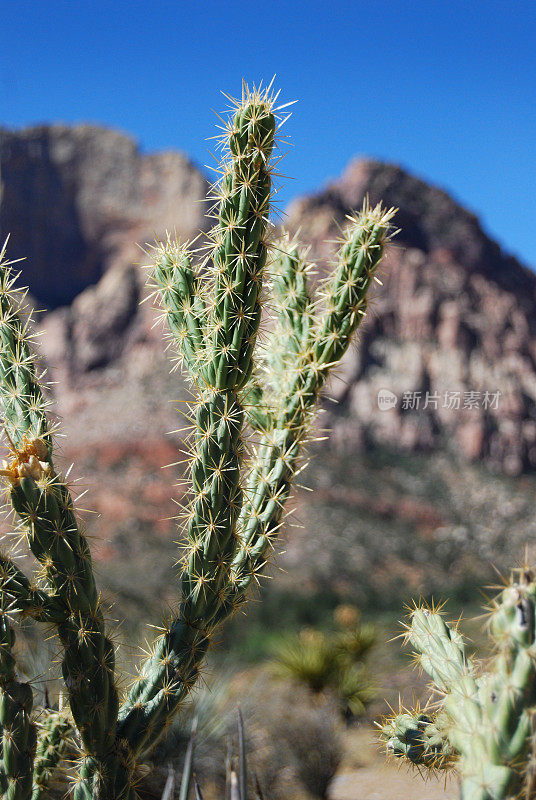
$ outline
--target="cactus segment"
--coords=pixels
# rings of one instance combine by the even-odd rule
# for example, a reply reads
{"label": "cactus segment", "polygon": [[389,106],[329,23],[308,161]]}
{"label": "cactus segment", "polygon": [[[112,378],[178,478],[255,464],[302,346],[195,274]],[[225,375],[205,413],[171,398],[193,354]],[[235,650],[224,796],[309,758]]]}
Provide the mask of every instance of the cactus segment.
{"label": "cactus segment", "polygon": [[[535,616],[536,584],[534,570],[524,567],[513,573],[510,581],[493,601],[489,618],[489,630],[495,653],[486,668],[476,666],[466,655],[463,641],[458,631],[446,624],[437,610],[421,607],[412,612],[406,638],[417,651],[417,661],[432,679],[434,690],[441,696],[434,704],[437,714],[430,734],[434,737],[437,727],[441,738],[436,742],[442,754],[457,754],[456,767],[461,779],[461,795],[464,800],[504,800],[517,796],[532,778],[530,754],[534,738],[534,717],[536,701],[536,633]],[[419,725],[420,718],[415,714],[400,714],[382,727],[382,735],[395,755],[426,766],[428,759],[422,745],[428,746],[428,732]]]}
{"label": "cactus segment", "polygon": [[52,431],[45,414],[47,405],[36,377],[37,371],[28,340],[27,327],[21,321],[22,306],[15,291],[11,264],[3,259],[0,264],[0,411],[4,419],[12,457],[1,473],[9,484],[11,505],[24,525],[30,550],[43,567],[49,591],[31,595],[28,583],[20,571],[12,572],[7,584],[8,592],[17,589],[17,603],[22,603],[22,610],[31,611],[28,600],[41,600],[42,604],[33,611],[44,614],[44,621],[54,622],[64,649],[62,671],[73,715],[84,747],[97,757],[104,758],[114,744],[118,699],[113,677],[114,649],[104,630],[104,622],[92,568],[89,545],[76,520],[73,501],[66,483],[55,471],[52,460]]}
{"label": "cactus segment", "polygon": [[0,590],[7,608],[12,612],[27,616],[39,621],[56,624],[65,619],[67,612],[66,608],[61,598],[57,596],[51,596],[41,589],[34,587],[24,574],[8,556],[0,553]]}
{"label": "cactus segment", "polygon": [[67,755],[74,732],[69,716],[61,711],[47,710],[45,718],[41,723],[37,744],[33,773],[33,785],[32,800],[45,800],[49,797],[49,793],[52,780],[63,758]]}
{"label": "cactus segment", "polygon": [[274,316],[273,329],[262,351],[261,369],[266,389],[267,400],[274,409],[290,391],[289,383],[293,380],[297,364],[301,356],[309,351],[311,344],[311,337],[314,323],[313,304],[308,283],[308,275],[313,266],[307,262],[308,249],[304,249],[286,234],[273,247],[274,257],[271,266],[271,302]]}
{"label": "cactus segment", "polygon": [[445,770],[451,767],[457,755],[454,751],[443,731],[443,726],[446,722],[445,715],[436,714],[418,710],[414,712],[402,712],[386,720],[381,727],[381,737],[386,740],[388,751],[398,758],[403,757],[416,766],[421,766],[434,770]]}
{"label": "cactus segment", "polygon": [[3,607],[0,611],[0,723],[2,734],[2,767],[0,780],[3,800],[30,800],[32,791],[32,769],[36,746],[36,730],[31,718],[33,703],[33,693],[30,684],[18,681],[15,670],[15,660],[12,651],[15,640],[15,634],[8,619],[7,612]]}
{"label": "cactus segment", "polygon": [[198,357],[203,346],[203,323],[206,310],[202,295],[202,285],[192,267],[192,258],[186,245],[181,245],[178,240],[173,241],[169,235],[167,239],[158,245],[154,259],[154,269],[153,274],[154,282],[170,333],[177,346],[176,351],[185,366],[192,376],[197,376]]}
{"label": "cactus segment", "polygon": [[0,404],[3,425],[11,443],[18,449],[23,449],[26,443],[35,440],[43,440],[43,450],[40,454],[42,461],[48,461],[52,444],[50,428],[46,413],[49,404],[45,399],[41,388],[40,377],[31,349],[32,340],[36,337],[31,333],[32,315],[25,303],[25,293],[18,290],[16,283],[19,274],[13,270],[14,262],[9,262],[6,257],[7,239],[0,252]]}
{"label": "cactus segment", "polygon": [[445,691],[450,687],[468,683],[472,693],[477,689],[473,676],[474,668],[472,663],[465,653],[465,644],[459,631],[445,623],[440,611],[423,606],[415,609],[411,615],[411,625],[408,631],[408,641],[416,650],[416,660],[425,672],[429,674],[438,690]]}

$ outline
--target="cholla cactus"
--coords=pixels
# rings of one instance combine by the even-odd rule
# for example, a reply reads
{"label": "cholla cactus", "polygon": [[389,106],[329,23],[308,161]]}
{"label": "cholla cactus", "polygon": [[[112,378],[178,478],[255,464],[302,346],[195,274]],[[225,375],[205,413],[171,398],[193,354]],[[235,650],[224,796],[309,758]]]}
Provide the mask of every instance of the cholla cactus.
{"label": "cholla cactus", "polygon": [[493,602],[489,616],[489,632],[495,652],[487,665],[478,665],[467,655],[463,639],[457,628],[446,624],[439,609],[420,606],[412,611],[405,639],[415,648],[417,663],[430,675],[437,700],[428,708],[402,712],[385,721],[381,733],[393,754],[414,764],[433,769],[455,768],[460,774],[462,800],[501,800],[518,796],[523,788],[525,798],[534,798],[532,759],[536,697],[536,625],[535,618],[536,582],[534,569],[525,567],[514,572],[510,580]]}
{"label": "cholla cactus", "polygon": [[[315,402],[331,368],[340,360],[366,311],[366,296],[389,238],[392,212],[368,206],[349,220],[333,270],[316,301],[308,294],[306,257],[296,243],[268,244],[267,233],[272,194],[273,155],[280,115],[271,92],[245,88],[224,130],[221,177],[214,187],[216,220],[203,257],[170,237],[153,249],[152,285],[172,342],[195,387],[190,465],[191,498],[183,531],[187,544],[173,616],[154,642],[129,692],[122,698],[117,687],[114,645],[106,632],[101,599],[96,586],[87,539],[79,523],[67,481],[53,464],[54,436],[31,344],[30,322],[15,289],[16,275],[2,253],[0,268],[0,410],[11,456],[0,471],[8,487],[8,498],[41,569],[36,578],[28,579],[7,554],[0,558],[0,711],[4,759],[0,765],[0,784],[5,797],[15,800],[40,797],[61,757],[66,723],[63,715],[48,716],[36,741],[31,686],[17,681],[12,653],[13,623],[21,615],[55,628],[62,646],[62,671],[75,740],[80,753],[71,795],[76,800],[132,800],[136,795],[137,764],[155,745],[196,683],[215,629],[245,601],[249,585],[261,574],[279,528]],[[275,332],[263,349],[258,347],[257,336],[271,272]]]}
{"label": "cholla cactus", "polygon": [[40,731],[33,768],[33,785],[32,800],[45,800],[49,795],[49,790],[58,767],[62,759],[66,757],[73,748],[73,729],[70,715],[60,709],[56,711],[51,709],[44,709],[44,717],[40,722]]}

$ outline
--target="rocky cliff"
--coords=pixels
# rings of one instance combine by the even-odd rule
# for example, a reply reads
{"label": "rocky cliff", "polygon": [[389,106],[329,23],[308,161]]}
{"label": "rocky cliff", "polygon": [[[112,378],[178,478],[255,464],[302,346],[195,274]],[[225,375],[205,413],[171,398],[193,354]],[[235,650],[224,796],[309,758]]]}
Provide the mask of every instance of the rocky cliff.
{"label": "rocky cliff", "polygon": [[[535,536],[531,526],[536,450],[536,275],[503,252],[482,230],[477,219],[446,194],[394,166],[371,161],[352,162],[343,176],[314,195],[298,200],[288,209],[287,228],[300,230],[322,272],[328,268],[333,244],[346,213],[360,206],[364,197],[400,208],[396,220],[399,227],[359,340],[330,385],[324,420],[332,431],[310,479],[317,490],[307,504],[297,497],[307,535],[293,535],[285,563],[302,571],[303,586],[341,586],[340,595],[356,595],[359,602],[385,603],[385,586],[421,592],[448,583],[472,582],[475,570],[504,550]],[[88,518],[104,584],[138,609],[176,597],[174,505],[180,468],[160,469],[166,463],[175,464],[180,446],[180,411],[188,393],[178,372],[170,373],[160,333],[149,304],[139,305],[144,293],[143,256],[133,242],[148,242],[168,228],[190,237],[202,226],[207,183],[203,175],[181,154],[142,155],[127,136],[100,128],[51,126],[1,134],[0,235],[12,231],[11,257],[28,256],[21,268],[35,298],[54,309],[43,315],[41,347],[51,373],[64,431],[64,460],[76,463],[72,475],[85,477],[80,487],[92,487],[86,505],[98,515]],[[510,484],[499,475],[524,473],[523,481]],[[337,534],[326,552],[326,535],[330,530]]]}
{"label": "rocky cliff", "polygon": [[52,307],[69,303],[87,286],[96,282],[110,266],[140,262],[141,255],[134,242],[153,241],[154,235],[175,228],[181,236],[189,236],[203,227],[203,203],[207,185],[205,179],[184,155],[170,152],[143,156],[131,138],[117,131],[89,125],[74,126],[50,125],[16,131],[0,130],[0,239],[11,234],[10,253],[12,258],[26,258],[24,274],[33,294],[42,304]]}
{"label": "rocky cliff", "polygon": [[330,389],[339,405],[328,408],[334,443],[351,451],[369,441],[393,444],[410,450],[446,447],[470,460],[482,460],[513,475],[536,465],[536,275],[507,254],[483,232],[477,218],[444,193],[394,166],[371,161],[356,161],[350,165],[342,177],[317,194],[297,201],[289,210],[287,226],[292,230],[300,229],[302,238],[312,244],[312,257],[325,266],[332,252],[325,242],[334,239],[347,214],[367,197],[399,208],[395,222],[400,229],[383,272],[373,307],[356,348],[346,359],[338,381]]}
{"label": "rocky cliff", "polygon": [[[395,221],[400,230],[393,245],[373,307],[358,344],[346,361],[330,392],[338,402],[328,406],[333,446],[353,451],[369,442],[392,443],[409,450],[449,447],[469,460],[483,460],[494,468],[514,474],[536,466],[536,275],[501,250],[482,230],[477,219],[445,193],[394,166],[371,161],[352,162],[342,177],[316,194],[296,201],[289,209],[286,224],[312,246],[311,256],[325,269],[332,254],[332,243],[347,213],[361,205],[364,197],[400,208]],[[152,317],[139,307],[144,277],[135,265],[145,258],[135,243],[144,243],[172,228],[185,237],[194,235],[205,223],[206,180],[185,156],[174,152],[143,156],[131,138],[115,131],[86,125],[77,127],[45,126],[17,132],[1,131],[0,238],[11,232],[10,254],[12,258],[27,257],[21,269],[33,296],[50,307],[70,303],[45,323],[54,333],[46,346],[63,377],[72,383],[79,376],[115,361],[142,339],[151,339],[157,352],[161,343],[150,332]]]}

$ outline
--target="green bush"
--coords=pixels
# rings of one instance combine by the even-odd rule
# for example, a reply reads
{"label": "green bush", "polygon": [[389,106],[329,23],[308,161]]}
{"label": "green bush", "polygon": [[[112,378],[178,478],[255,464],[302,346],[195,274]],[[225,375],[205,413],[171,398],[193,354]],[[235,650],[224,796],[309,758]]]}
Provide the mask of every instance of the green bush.
{"label": "green bush", "polygon": [[374,626],[361,624],[358,609],[347,605],[338,607],[335,612],[336,629],[328,632],[310,628],[303,629],[298,635],[288,636],[281,640],[275,654],[279,668],[282,673],[305,685],[314,694],[319,694],[329,691],[334,693],[338,700],[341,712],[345,718],[349,719],[361,716],[376,693],[364,662],[375,641]]}

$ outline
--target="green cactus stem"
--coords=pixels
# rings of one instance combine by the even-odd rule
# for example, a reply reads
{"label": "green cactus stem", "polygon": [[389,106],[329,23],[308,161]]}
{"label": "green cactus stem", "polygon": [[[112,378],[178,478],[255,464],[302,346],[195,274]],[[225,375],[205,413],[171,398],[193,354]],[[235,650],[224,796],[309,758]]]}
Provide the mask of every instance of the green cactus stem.
{"label": "green cactus stem", "polygon": [[31,718],[33,703],[33,692],[29,683],[19,681],[16,676],[15,661],[12,651],[15,640],[15,635],[8,618],[8,610],[1,607],[0,612],[0,723],[2,735],[2,758],[0,770],[0,785],[2,789],[2,797],[6,800],[30,800],[32,792],[32,769],[36,745],[36,730]]}
{"label": "green cactus stem", "polygon": [[[420,607],[413,610],[406,640],[415,648],[418,663],[432,678],[434,690],[439,694],[434,707],[441,720],[440,727],[434,722],[430,732],[435,738],[435,728],[440,736],[437,745],[443,753],[447,752],[456,756],[456,768],[460,775],[463,800],[503,800],[517,796],[531,777],[531,753],[534,737],[534,715],[536,708],[536,634],[535,617],[536,583],[533,569],[526,567],[514,572],[510,581],[493,602],[489,619],[489,630],[494,653],[485,670],[466,656],[464,642],[458,630],[446,624],[438,610]],[[423,737],[417,735],[416,750],[413,738],[417,714],[398,715],[383,726],[382,733],[395,755],[426,765],[421,756]]]}
{"label": "green cactus stem", "polygon": [[[24,526],[31,551],[43,567],[48,591],[29,598],[42,601],[33,608],[34,615],[41,609],[50,609],[49,613],[43,612],[45,621],[55,621],[64,650],[62,669],[71,709],[85,749],[104,774],[108,771],[107,758],[114,745],[118,703],[113,674],[114,648],[105,634],[100,601],[93,574],[88,543],[76,520],[73,501],[65,481],[55,471],[52,460],[52,431],[46,415],[47,405],[39,381],[36,363],[31,354],[28,329],[31,319],[14,287],[12,265],[3,258],[0,262],[0,407],[11,452],[11,459],[0,472],[9,482],[11,504]],[[18,604],[28,605],[29,582],[20,571],[12,569],[7,591],[16,591]]]}
{"label": "green cactus stem", "polygon": [[46,800],[50,795],[51,784],[61,762],[72,747],[74,731],[69,715],[62,711],[47,709],[44,718],[41,722],[37,743],[33,772],[33,785],[32,800]]}
{"label": "green cactus stem", "polygon": [[[192,363],[191,350],[197,348],[194,368],[200,399],[194,411],[193,455],[190,467],[193,492],[186,533],[189,546],[182,576],[182,600],[177,617],[157,643],[122,711],[120,732],[138,751],[155,743],[167,721],[195,682],[229,576],[229,570],[235,549],[235,530],[242,503],[240,468],[244,414],[239,395],[253,370],[253,354],[261,313],[260,297],[267,250],[264,240],[271,193],[270,160],[274,144],[275,117],[268,94],[247,93],[229,125],[227,140],[228,153],[218,190],[219,202],[216,226],[213,231],[211,305],[193,300],[192,293],[199,284],[183,251],[171,260],[168,247],[157,251],[153,277],[166,312],[170,315],[170,329],[184,350],[187,363]],[[204,309],[202,314],[189,313],[195,308]],[[178,278],[176,283],[169,282],[172,274]]]}

